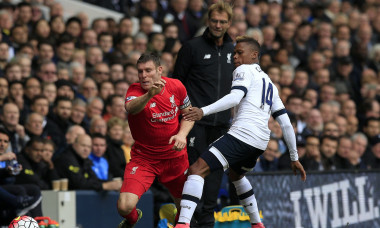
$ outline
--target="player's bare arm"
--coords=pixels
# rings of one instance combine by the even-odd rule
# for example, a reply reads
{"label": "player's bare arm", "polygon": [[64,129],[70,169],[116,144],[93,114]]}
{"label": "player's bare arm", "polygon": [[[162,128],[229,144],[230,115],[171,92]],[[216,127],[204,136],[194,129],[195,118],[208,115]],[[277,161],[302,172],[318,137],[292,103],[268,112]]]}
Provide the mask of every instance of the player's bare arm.
{"label": "player's bare arm", "polygon": [[188,112],[184,113],[183,116],[184,119],[190,121],[197,121],[202,119],[204,115],[203,110],[197,107],[191,107]]}
{"label": "player's bare arm", "polygon": [[[192,128],[194,124],[194,121],[187,120],[183,118],[180,123],[180,127],[179,132],[175,135],[172,136],[169,141],[169,144],[172,144],[174,140],[173,150],[181,151],[184,147],[185,149],[186,143],[187,143],[186,138],[188,134]],[[182,115],[186,114],[187,113],[192,109],[191,104],[188,108],[187,106],[186,108],[181,110]]]}
{"label": "player's bare arm", "polygon": [[131,114],[136,114],[142,111],[151,98],[160,93],[161,91],[164,87],[166,82],[164,79],[160,79],[159,81],[153,83],[152,87],[143,95],[137,98],[132,100],[129,102],[125,104],[125,108],[128,113]]}
{"label": "player's bare arm", "polygon": [[301,163],[297,160],[298,161],[292,161],[291,163],[291,167],[294,173],[294,175],[297,175],[297,169],[298,171],[299,172],[301,176],[301,180],[304,181],[306,180],[306,173]]}

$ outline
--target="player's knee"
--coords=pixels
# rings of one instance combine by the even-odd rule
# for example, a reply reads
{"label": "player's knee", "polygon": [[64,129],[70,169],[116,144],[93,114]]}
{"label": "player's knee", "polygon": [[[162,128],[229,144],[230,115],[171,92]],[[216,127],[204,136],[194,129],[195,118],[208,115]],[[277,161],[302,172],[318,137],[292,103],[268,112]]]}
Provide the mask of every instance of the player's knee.
{"label": "player's knee", "polygon": [[123,216],[127,215],[132,211],[135,206],[136,205],[132,205],[128,200],[124,199],[121,197],[119,197],[117,206],[119,214]]}
{"label": "player's knee", "polygon": [[208,175],[209,173],[209,169],[208,165],[204,162],[200,162],[200,160],[194,163],[194,164],[190,166],[189,171],[189,175],[198,175],[204,177]]}

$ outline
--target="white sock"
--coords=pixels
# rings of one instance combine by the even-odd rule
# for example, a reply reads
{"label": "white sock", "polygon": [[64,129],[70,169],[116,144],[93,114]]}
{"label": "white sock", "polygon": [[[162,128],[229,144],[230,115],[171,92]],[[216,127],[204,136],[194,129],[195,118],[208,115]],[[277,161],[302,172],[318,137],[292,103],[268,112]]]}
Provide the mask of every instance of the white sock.
{"label": "white sock", "polygon": [[243,177],[243,178],[237,181],[233,182],[234,185],[236,189],[240,204],[242,205],[249,216],[250,218],[250,222],[253,223],[260,223],[261,221],[259,214],[257,203],[254,194],[252,187],[250,183],[246,177]]}
{"label": "white sock", "polygon": [[191,175],[189,176],[188,176],[187,180],[184,185],[182,196],[182,199],[180,204],[181,208],[180,214],[178,222],[185,223],[190,223],[192,217],[199,201],[202,196],[204,181],[204,180],[201,176],[197,175]]}

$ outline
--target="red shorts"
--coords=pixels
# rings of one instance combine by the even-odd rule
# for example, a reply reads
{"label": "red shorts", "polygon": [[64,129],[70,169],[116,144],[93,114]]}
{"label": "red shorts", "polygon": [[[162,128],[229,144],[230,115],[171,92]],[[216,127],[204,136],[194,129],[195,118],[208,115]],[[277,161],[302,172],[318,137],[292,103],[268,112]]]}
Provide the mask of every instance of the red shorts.
{"label": "red shorts", "polygon": [[187,178],[187,171],[189,167],[188,159],[186,153],[183,156],[175,158],[164,160],[166,159],[158,160],[149,160],[146,158],[140,156],[136,156],[126,165],[123,184],[121,188],[120,192],[126,192],[133,193],[139,196],[139,197],[148,190],[156,177],[158,178],[158,181],[168,188],[173,197],[177,198],[181,198],[183,187],[185,182]]}

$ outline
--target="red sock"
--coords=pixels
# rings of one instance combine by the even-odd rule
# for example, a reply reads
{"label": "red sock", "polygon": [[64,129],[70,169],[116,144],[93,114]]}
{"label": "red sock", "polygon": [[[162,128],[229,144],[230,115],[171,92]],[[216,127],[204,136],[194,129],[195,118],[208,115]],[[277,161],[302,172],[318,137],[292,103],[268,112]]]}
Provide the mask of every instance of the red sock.
{"label": "red sock", "polygon": [[126,219],[127,219],[128,223],[130,224],[134,224],[136,223],[138,218],[138,214],[136,208],[135,206],[132,211],[127,215],[122,216]]}

